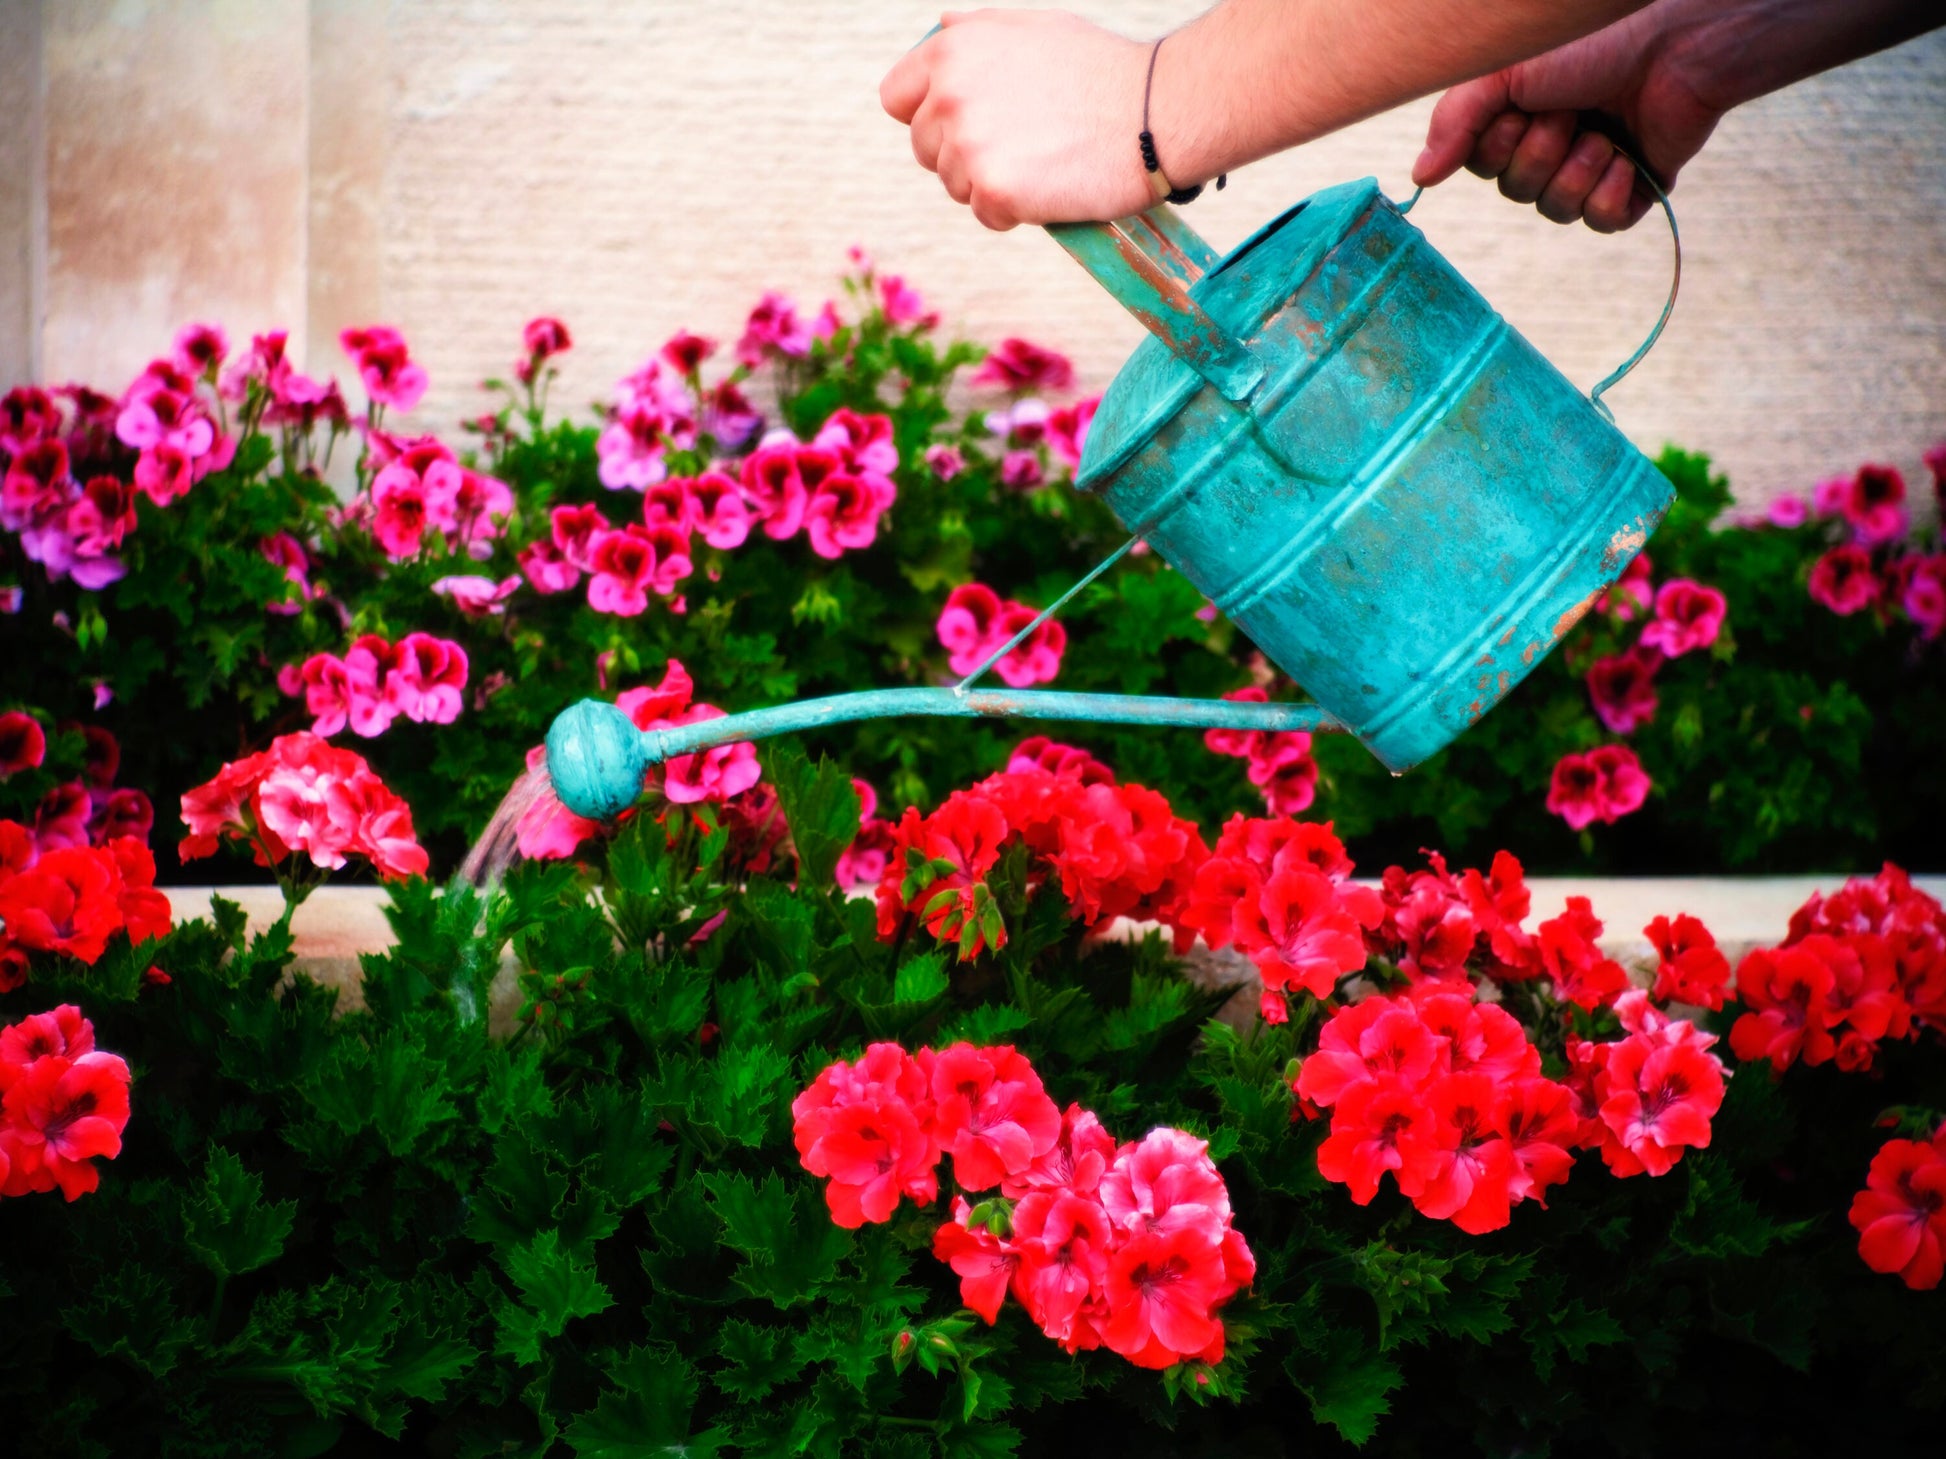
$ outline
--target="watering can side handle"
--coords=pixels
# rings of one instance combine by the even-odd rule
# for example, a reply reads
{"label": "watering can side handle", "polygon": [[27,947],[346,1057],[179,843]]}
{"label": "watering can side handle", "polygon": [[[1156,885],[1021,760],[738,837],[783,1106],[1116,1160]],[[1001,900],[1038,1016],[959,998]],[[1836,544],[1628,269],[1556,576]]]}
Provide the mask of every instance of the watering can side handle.
{"label": "watering can side handle", "polygon": [[1604,418],[1614,424],[1613,413],[1601,396],[1634,369],[1656,343],[1671,317],[1679,290],[1682,270],[1682,249],[1679,230],[1667,192],[1651,172],[1629,153],[1617,146],[1617,151],[1634,165],[1637,177],[1648,184],[1667,219],[1671,234],[1673,253],[1673,272],[1670,290],[1661,312],[1646,339],[1623,363],[1595,386],[1590,395],[1591,402]]}
{"label": "watering can side handle", "polygon": [[[1590,394],[1590,401],[1606,421],[1614,423],[1613,411],[1602,399],[1603,394],[1633,370],[1657,342],[1671,316],[1679,289],[1682,269],[1682,249],[1679,231],[1667,193],[1657,179],[1628,151],[1616,143],[1616,151],[1636,168],[1637,176],[1651,188],[1669,223],[1674,254],[1673,276],[1670,291],[1660,314],[1646,339],[1621,365],[1594,386]],[[1393,205],[1400,216],[1410,213],[1426,189],[1416,186],[1411,196],[1403,203]]]}

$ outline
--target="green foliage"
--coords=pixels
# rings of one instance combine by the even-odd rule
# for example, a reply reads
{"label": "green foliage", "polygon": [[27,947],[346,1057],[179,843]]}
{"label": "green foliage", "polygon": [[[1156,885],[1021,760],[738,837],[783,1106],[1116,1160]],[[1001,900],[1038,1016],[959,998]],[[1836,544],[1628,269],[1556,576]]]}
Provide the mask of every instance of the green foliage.
{"label": "green foliage", "polygon": [[[876,939],[870,902],[838,899],[827,882],[747,874],[731,896],[709,826],[667,833],[644,816],[596,870],[521,864],[491,893],[401,885],[390,909],[398,945],[365,963],[362,1009],[351,1013],[290,968],[287,934],[250,939],[229,903],[155,949],[174,982],[81,991],[102,1043],[131,1059],[136,1115],[98,1193],[0,1200],[1,1330],[21,1452],[353,1453],[377,1443],[460,1453],[1002,1455],[1427,1451],[1468,1437],[1486,1452],[1659,1453],[1734,1434],[1779,1453],[1822,1453],[1854,1431],[1895,1453],[1936,1422],[1946,1371],[1931,1300],[1863,1267],[1844,1214],[1887,1124],[1924,1133],[1946,1105],[1946,1072],[1935,1045],[1886,1044],[1873,1081],[1822,1070],[1737,1070],[1710,1143],[1661,1180],[1615,1179],[1587,1154],[1569,1182],[1486,1238],[1418,1217],[1389,1187],[1367,1208],[1317,1176],[1318,1125],[1291,1118],[1290,1062],[1315,1039],[1316,1003],[1298,999],[1285,1026],[1217,1023],[1160,941],[1083,943],[1078,924],[1007,887],[1009,945],[969,961]],[[889,1224],[840,1229],[792,1148],[789,1102],[823,1065],[880,1038],[939,1044],[960,1036],[1019,1044],[1060,1102],[1081,1101],[1122,1134],[1169,1122],[1208,1137],[1257,1265],[1257,1281],[1225,1309],[1225,1359],[1148,1374],[1105,1352],[1064,1355],[1011,1304],[992,1328],[964,1309],[954,1274],[928,1252],[944,1208],[903,1203]],[[834,773],[801,760],[774,767],[806,821],[856,814]],[[488,1009],[478,976],[509,954],[523,992]],[[73,991],[31,983],[0,1006],[7,1019]],[[693,945],[698,908],[723,903],[733,917]],[[1837,1426],[1819,1395],[1847,1395]]]}

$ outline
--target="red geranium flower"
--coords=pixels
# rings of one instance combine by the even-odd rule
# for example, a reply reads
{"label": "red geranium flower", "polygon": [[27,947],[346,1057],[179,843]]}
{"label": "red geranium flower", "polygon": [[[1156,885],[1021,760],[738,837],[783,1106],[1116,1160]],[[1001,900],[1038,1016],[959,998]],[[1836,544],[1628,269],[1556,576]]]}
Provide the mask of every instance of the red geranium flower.
{"label": "red geranium flower", "polygon": [[1011,1243],[1004,1243],[983,1224],[975,1228],[969,1225],[970,1208],[963,1197],[955,1196],[952,1207],[952,1219],[937,1229],[932,1246],[935,1258],[948,1264],[959,1277],[962,1302],[991,1325],[997,1321],[999,1311],[1021,1259]]}
{"label": "red geranium flower", "polygon": [[1713,1010],[1721,1008],[1731,976],[1729,961],[1718,949],[1714,937],[1697,918],[1682,913],[1673,920],[1659,915],[1643,931],[1657,952],[1659,961],[1653,995],[1658,1002],[1673,1001],[1701,1006]]}
{"label": "red geranium flower", "polygon": [[34,717],[21,711],[9,711],[0,715],[0,778],[22,771],[38,768],[44,761],[46,747],[45,731]]}
{"label": "red geranium flower", "polygon": [[129,1113],[129,1071],[124,1061],[113,1054],[90,1052],[71,1058],[51,1054],[37,1059],[14,1077],[0,1103],[6,1122],[0,1129],[0,1152],[8,1169],[0,1195],[13,1196],[59,1188],[70,1202],[98,1187],[100,1175],[93,1158],[118,1156]]}
{"label": "red geranium flower", "polygon": [[980,1191],[998,1186],[1004,1178],[1021,1176],[1052,1149],[1061,1131],[1062,1117],[1027,1059],[1010,1046],[979,1048],[963,1041],[937,1053],[923,1051],[917,1058],[934,1103],[932,1131],[943,1151],[953,1157],[955,1181],[966,1191]]}
{"label": "red geranium flower", "polygon": [[1946,1269],[1946,1154],[1942,1152],[1939,1134],[1930,1142],[1889,1140],[1872,1159],[1865,1188],[1855,1196],[1848,1217],[1859,1234],[1859,1255],[1874,1272],[1898,1274],[1910,1289],[1929,1290],[1937,1287]]}
{"label": "red geranium flower", "polygon": [[941,1151],[931,1128],[932,1103],[922,1068],[896,1044],[885,1042],[870,1045],[855,1065],[834,1062],[792,1103],[793,1137],[805,1170],[830,1178],[825,1194],[834,1222],[849,1229],[888,1220],[903,1195],[928,1203],[937,1195],[936,1165]]}
{"label": "red geranium flower", "polygon": [[0,882],[0,917],[9,940],[22,948],[66,954],[91,965],[100,958],[110,937],[124,925],[120,905],[120,880],[113,858],[88,847],[67,847],[43,852],[33,866]]}

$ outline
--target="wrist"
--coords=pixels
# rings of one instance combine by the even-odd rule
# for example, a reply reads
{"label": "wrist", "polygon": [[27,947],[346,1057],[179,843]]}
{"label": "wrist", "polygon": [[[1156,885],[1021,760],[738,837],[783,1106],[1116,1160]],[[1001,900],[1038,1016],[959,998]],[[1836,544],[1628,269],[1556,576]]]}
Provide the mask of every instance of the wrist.
{"label": "wrist", "polygon": [[[1210,49],[1195,23],[1142,48],[1142,69],[1137,78],[1134,100],[1138,136],[1143,126],[1142,101],[1145,86],[1148,98],[1146,129],[1152,138],[1159,171],[1172,187],[1182,189],[1208,183],[1231,167],[1222,111],[1224,92],[1220,80],[1214,79],[1207,63]],[[1154,64],[1152,75],[1148,69],[1152,53]],[[1152,175],[1145,170],[1145,185]]]}

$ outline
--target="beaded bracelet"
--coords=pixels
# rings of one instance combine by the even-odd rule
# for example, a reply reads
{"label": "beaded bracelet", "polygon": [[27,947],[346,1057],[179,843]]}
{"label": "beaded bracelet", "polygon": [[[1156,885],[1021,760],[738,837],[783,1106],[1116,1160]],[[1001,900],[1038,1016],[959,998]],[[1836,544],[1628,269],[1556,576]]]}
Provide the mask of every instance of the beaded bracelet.
{"label": "beaded bracelet", "polygon": [[[1158,202],[1184,204],[1195,200],[1204,190],[1204,184],[1199,183],[1187,188],[1178,188],[1173,185],[1161,168],[1149,122],[1150,98],[1156,61],[1163,40],[1158,39],[1151,51],[1144,87],[1142,127],[1138,137],[1138,145],[1150,186]],[[1218,176],[1214,184],[1219,191],[1226,187],[1227,173]]]}

